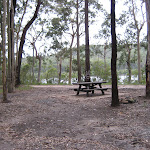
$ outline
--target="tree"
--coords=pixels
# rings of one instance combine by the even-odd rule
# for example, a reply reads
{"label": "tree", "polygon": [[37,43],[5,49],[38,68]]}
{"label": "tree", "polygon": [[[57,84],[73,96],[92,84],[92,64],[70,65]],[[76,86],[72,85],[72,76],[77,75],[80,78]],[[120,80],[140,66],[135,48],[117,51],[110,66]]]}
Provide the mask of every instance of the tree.
{"label": "tree", "polygon": [[21,63],[22,59],[23,47],[25,42],[25,38],[27,31],[30,27],[34,21],[37,17],[38,12],[41,4],[41,0],[38,0],[35,12],[33,16],[29,22],[27,23],[23,30],[22,36],[21,37],[19,49],[18,56],[18,62],[16,68],[16,86],[20,85],[21,81],[20,83],[20,75]]}
{"label": "tree", "polygon": [[150,97],[150,0],[145,0],[146,8],[147,22],[147,35],[148,47],[147,51],[146,66],[146,97]]}
{"label": "tree", "polygon": [[117,44],[116,37],[115,22],[115,0],[111,0],[111,29],[112,45],[112,53],[111,64],[111,68],[112,84],[112,99],[111,106],[113,106],[114,107],[119,105],[118,91],[117,78],[116,66],[117,56]]}
{"label": "tree", "polygon": [[76,8],[77,10],[76,25],[77,25],[77,57],[78,71],[78,82],[82,81],[81,80],[81,70],[80,57],[80,50],[79,45],[80,47],[79,38],[79,1],[77,0]]}
{"label": "tree", "polygon": [[7,8],[8,24],[7,22],[8,26],[8,31],[7,29],[8,33],[8,92],[10,93],[14,91],[15,89],[15,65],[14,50],[14,17],[15,7],[16,5],[13,0],[11,0],[11,6],[9,11],[9,0],[7,2]]}
{"label": "tree", "polygon": [[85,81],[88,82],[90,81],[90,56],[89,41],[89,33],[88,18],[88,0],[85,0]]}
{"label": "tree", "polygon": [[[141,9],[140,11],[136,4],[136,1],[134,0],[127,0],[126,4],[131,3],[131,6],[129,6],[129,11],[131,15],[133,20],[132,25],[132,29],[135,29],[136,30],[137,42],[137,47],[138,63],[138,82],[141,83],[141,61],[140,46],[140,36],[141,30],[142,30],[145,23],[144,14],[142,9],[142,5],[141,4]],[[141,12],[142,20],[139,20],[139,12]]]}
{"label": "tree", "polygon": [[7,1],[3,0],[3,8],[2,23],[2,46],[3,58],[2,73],[2,78],[3,82],[2,80],[3,84],[3,98],[2,102],[8,102],[7,97],[7,90],[6,75],[6,31],[5,33],[6,25],[6,14],[7,4],[6,6]]}

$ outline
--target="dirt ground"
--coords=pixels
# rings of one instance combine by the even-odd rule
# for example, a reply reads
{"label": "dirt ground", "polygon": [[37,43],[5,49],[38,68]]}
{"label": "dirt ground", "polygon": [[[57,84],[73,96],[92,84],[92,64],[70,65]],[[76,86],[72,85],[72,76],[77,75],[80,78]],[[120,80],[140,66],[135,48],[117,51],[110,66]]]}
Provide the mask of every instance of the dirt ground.
{"label": "dirt ground", "polygon": [[[108,89],[103,96],[100,91],[96,91],[94,95],[90,94],[88,98],[84,92],[77,96],[75,91],[69,89],[74,88],[76,86],[61,85],[52,85],[48,86],[34,86],[34,88],[28,91],[17,91],[7,96],[11,103],[0,103],[0,150],[49,150],[53,149],[58,150],[150,150],[150,100],[145,98],[145,86],[119,86],[119,96],[120,100],[129,99],[134,99],[135,103],[123,104],[116,108],[110,107],[111,101],[111,89]],[[110,86],[106,85],[104,87],[110,88]]]}

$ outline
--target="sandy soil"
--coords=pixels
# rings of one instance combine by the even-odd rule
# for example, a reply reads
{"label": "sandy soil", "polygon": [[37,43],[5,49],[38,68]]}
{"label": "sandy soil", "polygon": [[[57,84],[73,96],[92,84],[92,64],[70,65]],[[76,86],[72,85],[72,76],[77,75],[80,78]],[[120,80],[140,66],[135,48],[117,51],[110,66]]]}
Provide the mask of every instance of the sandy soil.
{"label": "sandy soil", "polygon": [[77,96],[75,91],[70,90],[76,86],[62,86],[53,85],[49,86],[33,86],[34,88],[28,91],[17,91],[7,96],[11,103],[1,103],[0,108],[0,150],[48,150],[52,149],[59,150],[150,150],[150,100],[145,98],[145,86],[119,86],[119,96],[120,100],[129,99],[134,99],[135,103],[123,104],[116,108],[110,107],[111,101],[111,91],[110,86],[107,85],[103,86],[109,88],[103,96],[100,91],[96,91],[94,95],[90,94],[88,98],[84,92]]}

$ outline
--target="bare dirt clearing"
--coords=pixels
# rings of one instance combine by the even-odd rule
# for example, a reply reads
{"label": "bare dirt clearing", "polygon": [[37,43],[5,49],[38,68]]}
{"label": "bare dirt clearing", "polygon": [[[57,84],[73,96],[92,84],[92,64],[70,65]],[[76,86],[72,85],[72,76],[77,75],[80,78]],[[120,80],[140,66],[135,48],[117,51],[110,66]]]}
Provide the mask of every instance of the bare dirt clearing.
{"label": "bare dirt clearing", "polygon": [[[22,150],[26,149],[33,150],[37,149],[42,150],[56,149],[57,150],[146,150],[150,149],[150,100],[145,98],[145,86],[119,86],[119,97],[122,99],[129,97],[136,100],[136,103],[128,104],[121,104],[119,107],[115,108],[110,107],[111,99],[111,88],[102,95],[100,91],[96,91],[95,94],[88,97],[87,98],[85,92],[77,96],[75,91],[69,89],[76,86],[58,85],[51,85],[49,86],[33,86],[34,88],[29,91],[17,91],[14,93],[8,95],[9,100],[11,100],[11,103],[1,103],[0,108],[0,150]],[[102,87],[111,87],[106,85]]]}

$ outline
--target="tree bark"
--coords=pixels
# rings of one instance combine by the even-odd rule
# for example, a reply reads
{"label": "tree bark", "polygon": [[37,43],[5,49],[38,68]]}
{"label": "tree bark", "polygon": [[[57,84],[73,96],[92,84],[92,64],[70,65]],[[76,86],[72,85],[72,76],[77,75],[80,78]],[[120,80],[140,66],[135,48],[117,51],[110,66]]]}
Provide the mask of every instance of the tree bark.
{"label": "tree bark", "polygon": [[[137,31],[137,45],[138,59],[138,82],[141,83],[141,61],[140,48],[140,31]],[[138,29],[137,28],[137,30],[138,30]]]}
{"label": "tree bark", "polygon": [[79,46],[80,48],[79,37],[79,4],[78,0],[77,1],[77,20],[76,18],[77,23],[76,21],[77,27],[77,59],[78,73],[78,82],[82,81],[81,80],[81,70],[80,57],[80,50]]}
{"label": "tree bark", "polygon": [[58,84],[60,84],[61,80],[61,76],[62,64],[62,58],[60,56],[59,60],[60,58],[59,63],[59,74],[58,72],[59,79]]}
{"label": "tree bark", "polygon": [[116,107],[114,106],[119,106],[118,90],[117,75],[116,67],[117,55],[117,44],[116,37],[115,22],[115,0],[111,0],[111,29],[112,45],[112,53],[111,64],[111,68],[112,84],[112,99],[111,106]]}
{"label": "tree bark", "polygon": [[89,41],[89,33],[88,18],[88,0],[85,0],[85,82],[89,82],[90,80],[90,56]]}
{"label": "tree bark", "polygon": [[[8,92],[11,93],[15,90],[15,65],[14,50],[14,11],[13,0],[11,0],[11,8],[9,11],[9,7],[7,8],[8,14]],[[9,0],[8,2],[8,7],[9,5]]]}
{"label": "tree bark", "polygon": [[150,0],[145,0],[146,4],[146,8],[147,22],[147,36],[148,38],[147,37],[148,43],[147,55],[146,64],[146,97],[150,98]]}
{"label": "tree bark", "polygon": [[5,57],[6,53],[6,48],[5,50],[6,42],[6,35],[5,31],[6,25],[6,15],[7,3],[6,5],[7,1],[3,0],[3,9],[2,24],[2,44],[3,58],[2,73],[3,90],[3,97],[2,102],[6,102],[8,101],[7,98],[7,89],[6,74],[6,55]]}
{"label": "tree bark", "polygon": [[38,57],[39,63],[38,76],[38,83],[40,83],[40,79],[41,71],[41,64],[42,60],[41,56]]}
{"label": "tree bark", "polygon": [[128,55],[127,60],[128,72],[129,76],[128,79],[128,83],[131,83],[131,58],[130,60],[131,56],[131,50],[129,45],[127,46],[128,48],[127,47],[128,51]]}
{"label": "tree bark", "polygon": [[36,10],[33,17],[31,19],[27,24],[23,30],[23,31],[20,43],[18,55],[18,63],[16,69],[16,86],[20,85],[21,84],[20,77],[21,63],[22,59],[23,47],[24,46],[26,33],[29,28],[37,17],[38,12],[41,4],[41,0],[38,0],[38,3],[36,7]]}
{"label": "tree bark", "polygon": [[74,39],[75,33],[73,33],[72,38],[71,44],[70,47],[70,61],[69,74],[69,84],[71,84],[72,72],[72,48]]}
{"label": "tree bark", "polygon": [[9,9],[10,2],[9,4],[10,1],[8,0],[7,3],[7,17],[8,15],[7,19],[8,29],[7,27],[8,41],[8,81],[7,79],[8,83],[8,92],[11,93],[12,92],[12,88],[11,75],[11,22],[10,24],[11,20],[10,22],[11,18],[10,12],[11,12]]}

